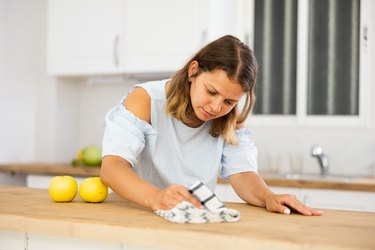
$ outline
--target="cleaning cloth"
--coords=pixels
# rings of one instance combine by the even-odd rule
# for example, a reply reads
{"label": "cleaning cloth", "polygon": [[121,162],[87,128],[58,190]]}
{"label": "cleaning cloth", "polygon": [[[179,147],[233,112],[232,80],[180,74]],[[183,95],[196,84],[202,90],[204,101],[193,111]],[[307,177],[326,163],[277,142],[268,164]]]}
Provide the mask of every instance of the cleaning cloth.
{"label": "cleaning cloth", "polygon": [[194,206],[190,203],[186,201],[182,202],[175,207],[169,210],[156,210],[155,213],[160,216],[169,221],[176,223],[200,223],[223,222],[234,222],[239,221],[240,217],[240,213],[236,210],[227,208],[225,206],[209,188],[199,181],[193,185],[189,188],[189,192],[204,206],[204,209],[199,209]]}

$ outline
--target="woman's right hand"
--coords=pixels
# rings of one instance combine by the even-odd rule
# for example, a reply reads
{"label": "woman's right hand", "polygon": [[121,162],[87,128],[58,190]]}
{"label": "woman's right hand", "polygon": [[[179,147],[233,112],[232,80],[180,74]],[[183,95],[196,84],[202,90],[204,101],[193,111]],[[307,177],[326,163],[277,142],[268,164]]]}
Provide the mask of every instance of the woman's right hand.
{"label": "woman's right hand", "polygon": [[196,207],[202,209],[204,208],[198,200],[189,192],[187,188],[181,185],[175,184],[173,184],[161,190],[160,191],[153,199],[152,204],[152,209],[155,210],[161,209],[162,210],[168,210],[173,208],[183,201],[185,201],[189,202],[195,206]]}

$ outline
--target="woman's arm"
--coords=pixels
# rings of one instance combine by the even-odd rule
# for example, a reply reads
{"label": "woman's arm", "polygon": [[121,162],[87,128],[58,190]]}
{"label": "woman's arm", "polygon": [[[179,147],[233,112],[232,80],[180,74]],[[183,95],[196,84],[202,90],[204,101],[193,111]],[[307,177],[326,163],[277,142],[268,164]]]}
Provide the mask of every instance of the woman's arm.
{"label": "woman's arm", "polygon": [[121,197],[125,199],[136,203],[145,207],[155,209],[152,199],[158,194],[160,190],[148,183],[140,179],[133,171],[131,165],[127,161],[120,157],[116,156],[105,156],[103,159],[101,169],[100,176],[102,183],[108,186],[116,193]]}
{"label": "woman's arm", "polygon": [[[125,199],[154,210],[161,209],[170,209],[174,207],[182,201],[188,201],[197,207],[202,207],[198,200],[197,200],[190,194],[186,188],[180,185],[171,185],[163,189],[159,189],[150,183],[142,179],[135,174],[130,163],[123,158],[113,155],[108,155],[103,158],[100,175],[101,181],[115,192],[121,197]],[[123,105],[137,117],[146,122],[150,123],[150,98],[147,92],[141,88],[137,88],[129,94]]]}
{"label": "woman's arm", "polygon": [[133,172],[132,168],[128,162],[122,158],[117,156],[105,156],[102,163],[100,175],[102,183],[108,186],[121,197],[125,199],[143,206],[154,210],[161,209],[171,209],[181,202],[185,200],[200,208],[203,206],[191,195],[185,187],[176,184],[168,186],[164,189],[160,189],[147,182],[139,177]]}
{"label": "woman's arm", "polygon": [[268,187],[258,173],[254,172],[244,172],[229,176],[229,181],[232,186],[241,199],[250,204],[261,207],[265,207],[268,211],[289,214],[291,209],[295,210],[304,215],[320,215],[323,213],[321,211],[315,210],[306,206],[298,200],[295,196],[287,194],[274,194]]}

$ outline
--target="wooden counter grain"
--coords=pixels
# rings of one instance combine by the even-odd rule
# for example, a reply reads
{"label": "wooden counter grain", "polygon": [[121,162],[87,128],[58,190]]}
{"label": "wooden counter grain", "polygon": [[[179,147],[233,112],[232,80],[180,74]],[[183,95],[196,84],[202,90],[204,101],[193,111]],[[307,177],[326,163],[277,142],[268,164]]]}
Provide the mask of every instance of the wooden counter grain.
{"label": "wooden counter grain", "polygon": [[355,178],[349,180],[351,181],[341,180],[336,180],[314,179],[310,180],[306,179],[289,179],[278,176],[266,174],[263,175],[261,174],[267,185],[271,186],[288,187],[299,188],[322,189],[341,190],[356,191],[375,192],[375,177],[371,177]]}
{"label": "wooden counter grain", "polygon": [[[261,174],[268,186],[273,186],[288,187],[305,188],[322,189],[343,190],[358,191],[375,192],[375,178],[373,177],[353,179],[349,182],[336,180],[309,180],[287,179],[276,175],[270,175],[266,173],[263,176],[262,172]],[[50,175],[69,175],[83,177],[100,176],[100,167],[76,167],[66,164],[48,164],[44,163],[24,164],[12,163],[14,164],[0,164],[0,172],[16,174]],[[229,182],[219,180],[220,183],[224,184]]]}
{"label": "wooden counter grain", "polygon": [[226,206],[240,210],[241,220],[236,223],[188,224],[177,224],[171,223],[157,216],[151,211],[125,201],[112,194],[108,198],[104,203],[94,204],[81,202],[78,197],[71,203],[54,203],[50,198],[47,190],[10,186],[0,186],[0,231],[14,231],[48,235],[54,235],[119,242],[141,246],[151,246],[157,248],[180,249],[325,249],[375,249],[375,213],[324,210],[324,216],[308,217],[296,214],[284,215],[268,212],[264,209],[236,203],[228,203]]}
{"label": "wooden counter grain", "polygon": [[0,172],[15,174],[22,174],[45,175],[68,175],[84,177],[94,177],[100,175],[100,167],[85,167],[79,166],[75,167],[71,165],[65,164],[57,164],[41,163],[27,164],[12,163],[8,164],[0,164]]}

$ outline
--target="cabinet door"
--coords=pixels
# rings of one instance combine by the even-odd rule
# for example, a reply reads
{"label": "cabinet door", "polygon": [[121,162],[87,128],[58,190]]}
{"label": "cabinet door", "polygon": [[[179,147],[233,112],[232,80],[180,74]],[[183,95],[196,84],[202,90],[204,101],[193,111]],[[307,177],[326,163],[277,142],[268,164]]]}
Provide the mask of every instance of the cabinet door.
{"label": "cabinet door", "polygon": [[136,73],[173,72],[181,67],[203,44],[207,42],[207,31],[209,15],[208,10],[209,0],[183,0],[179,1],[171,0],[160,0],[156,1],[146,0],[125,0],[124,13],[124,25],[123,36],[121,44],[123,46],[121,57],[124,61],[124,68],[127,72]]}
{"label": "cabinet door", "polygon": [[2,231],[2,228],[0,231],[0,249],[13,250],[26,249],[26,247],[25,247],[27,243],[26,238],[26,233],[22,232],[18,232]]}
{"label": "cabinet door", "polygon": [[289,194],[294,195],[297,199],[302,200],[300,188],[286,187],[282,187],[270,186],[269,188],[271,189],[273,193],[278,194]]}
{"label": "cabinet door", "polygon": [[344,191],[336,190],[328,190],[306,189],[302,189],[301,194],[306,205],[313,207],[344,210],[363,211],[368,211],[375,212],[375,192]]}
{"label": "cabinet door", "polygon": [[97,0],[48,0],[48,40],[47,44],[48,66],[48,73],[52,75],[77,75],[109,73],[119,72],[119,66],[118,49],[121,29],[123,4],[123,0],[109,0],[105,1]]}
{"label": "cabinet door", "polygon": [[[216,196],[222,201],[227,202],[239,202],[244,203],[244,201],[236,194],[234,190],[230,184],[222,184],[218,183],[216,187],[215,192]],[[274,193],[279,194],[290,194],[294,195],[298,198],[297,199],[301,200],[300,189],[298,188],[280,187],[270,186],[270,188]]]}
{"label": "cabinet door", "polygon": [[234,190],[230,184],[217,184],[215,190],[215,194],[221,201],[226,202],[235,202],[244,203],[244,201],[236,194]]}

